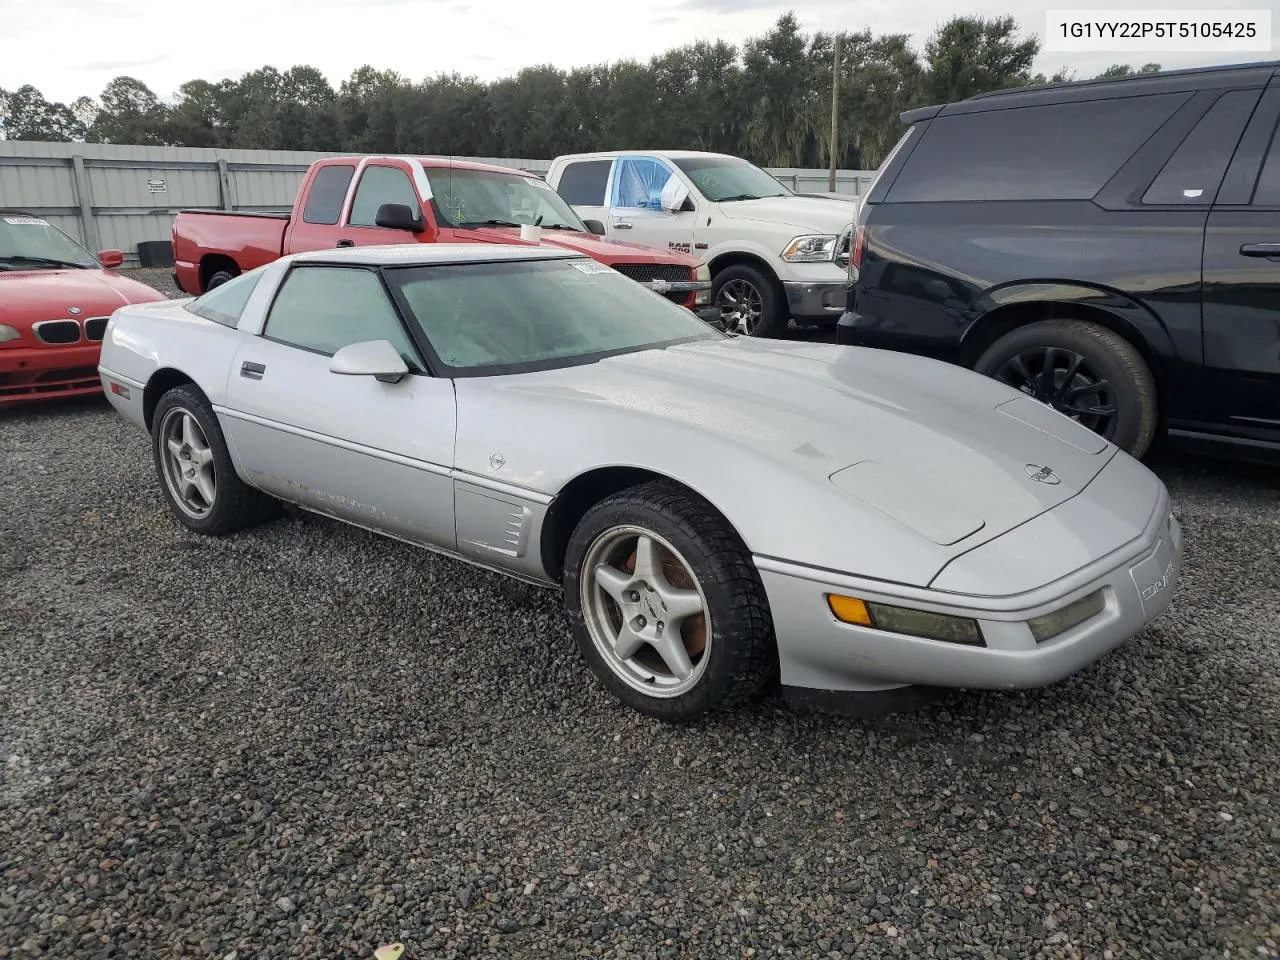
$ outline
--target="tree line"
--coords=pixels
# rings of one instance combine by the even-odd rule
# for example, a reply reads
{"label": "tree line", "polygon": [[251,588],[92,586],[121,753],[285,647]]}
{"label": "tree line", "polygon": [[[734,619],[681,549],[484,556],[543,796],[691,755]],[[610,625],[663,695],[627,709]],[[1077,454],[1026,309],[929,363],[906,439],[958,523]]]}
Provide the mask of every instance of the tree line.
{"label": "tree line", "polygon": [[[109,82],[98,98],[83,96],[69,104],[49,101],[32,84],[0,93],[0,139],[342,152],[544,158],[586,150],[650,148],[694,149],[736,154],[764,166],[823,167],[828,165],[835,34],[803,31],[793,13],[786,13],[767,32],[740,45],[702,41],[666,51],[644,63],[628,60],[565,71],[549,65],[530,67],[491,83],[452,72],[416,82],[395,72],[362,65],[335,89],[315,66],[262,67],[231,81],[188,80],[167,103],[137,78],[122,75]],[[938,28],[917,52],[908,34],[841,33],[837,162],[842,168],[874,169],[903,132],[898,114],[915,106],[948,102],[996,89],[1077,78],[1065,70],[1050,77],[1030,72],[1041,45],[1035,36],[1022,36],[1014,17],[955,17]],[[1159,70],[1158,63],[1135,69],[1120,63],[1102,74],[1107,77]]]}

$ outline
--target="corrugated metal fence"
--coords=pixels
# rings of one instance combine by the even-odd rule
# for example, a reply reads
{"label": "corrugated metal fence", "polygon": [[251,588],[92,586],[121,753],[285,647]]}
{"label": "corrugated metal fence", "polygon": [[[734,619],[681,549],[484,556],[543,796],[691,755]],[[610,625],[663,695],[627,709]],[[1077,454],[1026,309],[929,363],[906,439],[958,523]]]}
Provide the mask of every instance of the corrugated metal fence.
{"label": "corrugated metal fence", "polygon": [[[22,212],[43,217],[93,250],[120,248],[129,260],[136,260],[139,242],[169,240],[173,218],[180,209],[216,209],[269,212],[290,210],[303,173],[314,159],[341,154],[325,153],[10,141],[0,141],[0,212]],[[825,193],[828,187],[828,171],[771,167],[767,171],[798,192]],[[873,171],[837,171],[837,194],[859,197],[873,176]],[[549,167],[550,159],[464,158],[544,174]]]}

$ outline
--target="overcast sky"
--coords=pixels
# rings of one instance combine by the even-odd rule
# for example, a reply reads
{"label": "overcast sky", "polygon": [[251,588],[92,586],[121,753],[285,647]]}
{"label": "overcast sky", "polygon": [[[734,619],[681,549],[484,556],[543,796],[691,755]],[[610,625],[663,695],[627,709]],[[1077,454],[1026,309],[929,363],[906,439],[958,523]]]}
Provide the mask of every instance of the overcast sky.
{"label": "overcast sky", "polygon": [[[267,63],[281,69],[306,63],[323,70],[335,87],[362,63],[398,71],[416,80],[445,70],[493,80],[528,65],[547,63],[566,68],[626,58],[644,59],[663,50],[700,39],[722,38],[734,42],[762,33],[786,10],[793,9],[806,29],[911,33],[918,47],[937,25],[955,14],[1015,15],[1025,33],[1044,34],[1046,6],[1027,0],[801,0],[790,4],[758,0],[485,0],[219,0],[210,4],[148,0],[0,0],[0,89],[33,83],[50,99],[68,102],[85,93],[96,97],[112,77],[128,73],[167,99],[184,80],[233,78]],[[1116,62],[1159,62],[1168,67],[1269,59],[1277,53],[1148,54],[1136,53],[1044,53],[1036,67],[1048,74],[1065,65],[1089,76]],[[1212,8],[1212,0],[1190,3],[1129,1],[1126,8]],[[1057,0],[1055,8],[1082,9],[1115,6],[1098,1]],[[1217,5],[1267,9],[1275,0],[1247,0],[1225,4]]]}

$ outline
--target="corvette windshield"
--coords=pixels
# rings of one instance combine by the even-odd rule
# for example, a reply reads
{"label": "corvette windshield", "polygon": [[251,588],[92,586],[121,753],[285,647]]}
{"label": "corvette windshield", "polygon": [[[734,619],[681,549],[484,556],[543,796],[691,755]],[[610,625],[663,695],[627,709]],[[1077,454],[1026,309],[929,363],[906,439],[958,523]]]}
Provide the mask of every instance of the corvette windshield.
{"label": "corvette windshield", "polygon": [[588,232],[586,226],[554,189],[536,177],[461,168],[427,167],[425,172],[443,225],[456,227],[511,226],[540,223],[543,228]]}
{"label": "corvette windshield", "polygon": [[673,162],[683,171],[708,200],[715,202],[726,202],[786,196],[793,193],[764,170],[741,159],[730,157],[674,157]]}
{"label": "corvette windshield", "polygon": [[439,361],[454,370],[473,372],[513,372],[512,368],[562,366],[610,355],[697,340],[722,339],[726,336],[710,327],[688,310],[669,301],[610,268],[587,258],[533,261],[493,262],[415,267],[387,271],[388,280],[423,331]]}
{"label": "corvette windshield", "polygon": [[13,215],[0,215],[0,269],[17,270],[76,268],[89,268],[98,266],[96,258],[68,236],[44,220],[36,217]]}

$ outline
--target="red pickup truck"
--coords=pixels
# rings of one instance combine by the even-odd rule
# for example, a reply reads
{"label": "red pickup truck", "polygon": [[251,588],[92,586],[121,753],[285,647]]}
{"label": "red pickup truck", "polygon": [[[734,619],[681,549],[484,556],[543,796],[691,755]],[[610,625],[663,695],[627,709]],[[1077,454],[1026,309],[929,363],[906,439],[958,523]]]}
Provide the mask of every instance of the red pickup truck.
{"label": "red pickup truck", "polygon": [[[720,322],[720,310],[711,305],[709,269],[699,260],[684,254],[603,238],[604,226],[596,221],[582,221],[557,192],[541,179],[510,168],[436,158],[360,156],[326,158],[312,163],[300,186],[291,214],[185,210],[176,217],[172,232],[176,285],[185,293],[195,296],[229,279],[289,253],[332,247],[426,242],[514,244],[547,244],[583,253],[646,285],[712,323]],[[521,240],[522,224],[540,226],[540,240]]]}

